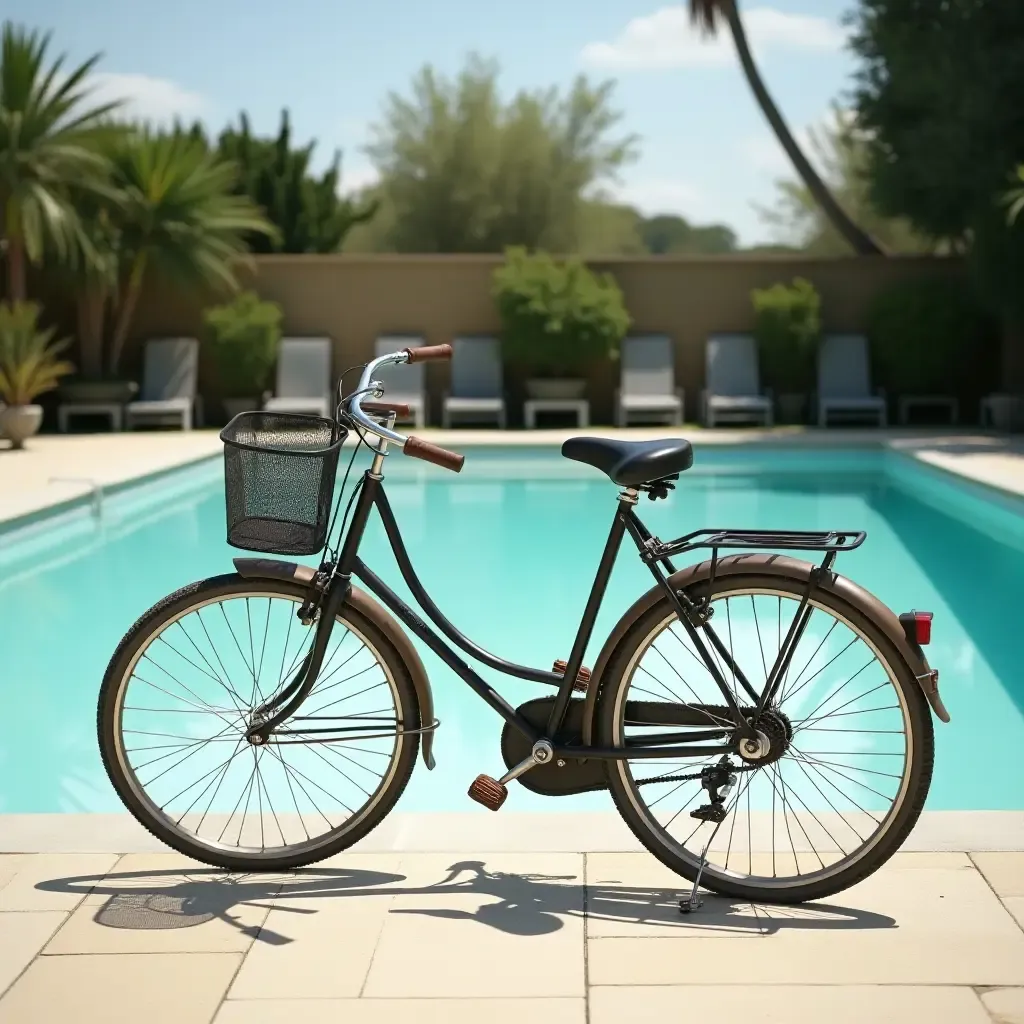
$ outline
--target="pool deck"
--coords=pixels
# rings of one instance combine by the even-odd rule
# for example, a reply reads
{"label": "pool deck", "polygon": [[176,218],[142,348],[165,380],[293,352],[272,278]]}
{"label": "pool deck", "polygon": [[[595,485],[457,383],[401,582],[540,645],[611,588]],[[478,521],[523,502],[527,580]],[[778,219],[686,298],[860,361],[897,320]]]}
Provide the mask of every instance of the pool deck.
{"label": "pool deck", "polygon": [[[216,430],[200,430],[54,436],[45,434],[30,440],[25,450],[11,451],[6,441],[0,441],[0,526],[10,527],[55,510],[87,500],[97,486],[107,490],[218,455],[223,449]],[[1024,438],[982,432],[897,429],[887,430],[823,430],[798,428],[709,430],[687,425],[677,430],[697,446],[710,445],[810,447],[882,446],[899,450],[933,466],[1013,495],[1024,496]],[[447,431],[424,429],[419,434],[433,443],[459,450],[485,445],[532,446],[557,445],[580,430],[493,431],[475,430]],[[585,433],[635,439],[664,437],[676,428],[617,429],[597,426]]]}
{"label": "pool deck", "polygon": [[794,1024],[904,1024],[917,1019],[944,1024],[1024,1021],[1024,853],[901,852],[870,879],[821,903],[793,907],[763,906],[708,895],[698,913],[679,914],[680,881],[646,854],[631,852],[501,852],[488,847],[471,851],[346,853],[300,873],[230,877],[169,853],[0,855],[0,1020],[5,1024],[138,1024],[283,1024],[345,1021],[357,1024],[514,1024],[537,1017],[568,1024],[737,1019]]}
{"label": "pool deck", "polygon": [[[544,814],[395,814],[351,851],[302,872],[270,876],[227,876],[167,852],[125,815],[0,815],[0,1024],[138,1024],[317,1024],[342,1020],[352,1024],[514,1024],[538,1016],[566,1024],[614,1024],[678,1019],[895,1024],[923,1018],[937,1024],[1024,1023],[1024,812],[927,812],[899,854],[870,879],[821,903],[782,909],[707,896],[702,911],[682,917],[676,904],[685,884],[644,853],[614,814]],[[0,449],[0,527],[88,498],[95,483],[109,489],[219,453],[216,431],[36,437],[24,453]],[[993,434],[945,431],[709,431],[682,429],[697,444],[885,445],[1008,494],[1024,495],[1024,442]],[[422,432],[426,438],[457,449],[483,444],[553,444],[576,432]],[[594,429],[594,433],[634,438],[664,436],[667,431]]]}

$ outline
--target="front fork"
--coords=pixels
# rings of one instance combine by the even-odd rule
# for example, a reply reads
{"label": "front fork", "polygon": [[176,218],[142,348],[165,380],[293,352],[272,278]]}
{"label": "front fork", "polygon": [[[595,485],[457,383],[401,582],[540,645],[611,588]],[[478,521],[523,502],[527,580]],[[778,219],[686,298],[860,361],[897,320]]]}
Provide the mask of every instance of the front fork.
{"label": "front fork", "polygon": [[317,575],[315,589],[300,608],[298,614],[304,625],[316,621],[316,629],[312,645],[292,680],[282,690],[254,710],[244,738],[253,745],[260,746],[266,744],[272,731],[293,715],[307,698],[319,675],[336,618],[351,589],[351,577],[334,573],[334,565],[325,564]]}

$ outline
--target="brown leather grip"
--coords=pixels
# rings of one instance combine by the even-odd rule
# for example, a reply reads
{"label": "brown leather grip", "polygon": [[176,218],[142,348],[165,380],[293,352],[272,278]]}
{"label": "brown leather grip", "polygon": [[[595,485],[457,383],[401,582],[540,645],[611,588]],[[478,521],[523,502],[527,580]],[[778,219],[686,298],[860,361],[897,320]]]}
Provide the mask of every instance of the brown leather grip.
{"label": "brown leather grip", "polygon": [[426,461],[455,472],[460,472],[464,464],[465,456],[442,448],[415,436],[410,436],[407,440],[403,449],[405,455]]}
{"label": "brown leather grip", "polygon": [[448,344],[431,346],[424,346],[404,349],[408,354],[408,362],[413,363],[431,360],[450,359],[452,355],[452,346]]}
{"label": "brown leather grip", "polygon": [[411,415],[411,409],[408,404],[400,403],[371,401],[367,402],[362,402],[360,407],[365,412],[373,414],[387,414],[393,412],[397,415],[402,416],[406,416]]}

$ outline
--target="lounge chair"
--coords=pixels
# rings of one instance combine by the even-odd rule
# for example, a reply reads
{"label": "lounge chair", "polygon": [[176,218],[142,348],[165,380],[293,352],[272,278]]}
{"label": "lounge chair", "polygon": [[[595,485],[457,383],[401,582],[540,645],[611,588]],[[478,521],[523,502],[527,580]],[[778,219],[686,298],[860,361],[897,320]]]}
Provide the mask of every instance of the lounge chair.
{"label": "lounge chair", "polygon": [[[385,387],[384,400],[409,405],[413,424],[419,429],[425,425],[426,396],[425,391],[424,366],[421,362],[408,365],[389,365],[382,368],[375,374]],[[419,336],[404,336],[395,335],[377,338],[374,354],[378,357],[408,348],[414,348],[424,344],[424,339]],[[408,417],[398,417],[398,421],[408,420]]]}
{"label": "lounge chair", "polygon": [[862,335],[846,334],[842,335],[827,335],[824,339],[819,354],[818,377],[818,426],[828,426],[830,417],[837,414],[843,419],[866,418],[874,419],[881,428],[887,425],[887,405],[884,393],[881,389],[872,389],[869,364],[867,339]]}
{"label": "lounge chair", "polygon": [[677,425],[683,423],[684,407],[683,389],[676,386],[672,339],[663,335],[629,337],[623,341],[621,355],[621,384],[615,395],[615,421],[617,426],[626,427],[632,415],[648,419],[663,419],[667,417],[670,424]]}
{"label": "lounge chair", "polygon": [[130,430],[141,420],[155,420],[178,419],[183,430],[192,429],[194,421],[201,422],[202,416],[201,400],[197,394],[199,342],[191,338],[152,339],[145,343],[142,380],[139,399],[127,404],[125,412],[126,427]]}
{"label": "lounge chair", "polygon": [[494,421],[501,430],[506,428],[506,405],[504,397],[500,341],[492,337],[464,337],[454,340],[451,364],[450,391],[444,394],[442,421],[445,428],[451,427],[452,416]]}
{"label": "lounge chair", "polygon": [[773,408],[771,395],[760,388],[758,353],[754,336],[747,334],[722,334],[709,337],[706,346],[706,358],[705,389],[702,396],[703,418],[706,426],[713,427],[724,422],[759,424],[768,427],[773,426]]}
{"label": "lounge chair", "polygon": [[284,338],[281,342],[278,355],[275,394],[264,402],[264,409],[269,411],[325,416],[331,416],[333,380],[331,370],[332,344],[330,338]]}

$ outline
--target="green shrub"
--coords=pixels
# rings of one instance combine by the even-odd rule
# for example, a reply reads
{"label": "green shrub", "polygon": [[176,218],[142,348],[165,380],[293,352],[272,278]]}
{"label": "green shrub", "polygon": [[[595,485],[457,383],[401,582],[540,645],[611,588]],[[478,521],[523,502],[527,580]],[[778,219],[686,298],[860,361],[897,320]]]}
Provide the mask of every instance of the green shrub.
{"label": "green shrub", "polygon": [[779,393],[806,393],[813,387],[817,352],[821,331],[821,303],[819,294],[810,282],[796,277],[790,285],[779,283],[765,289],[755,289],[752,293],[755,321],[754,333],[758,345],[761,374],[764,385]]}
{"label": "green shrub", "polygon": [[984,369],[992,354],[992,330],[988,319],[965,281],[945,277],[908,280],[892,285],[875,297],[868,310],[868,328],[873,370],[879,384],[895,394],[961,394]]}
{"label": "green shrub", "polygon": [[0,400],[12,407],[32,404],[35,398],[57,387],[61,378],[74,370],[73,365],[60,357],[70,344],[70,339],[54,340],[55,329],[41,329],[38,323],[41,309],[38,304],[27,302],[0,302]]}
{"label": "green shrub", "polygon": [[504,352],[507,358],[539,376],[557,377],[578,374],[600,359],[613,358],[631,323],[620,289],[611,274],[595,274],[577,257],[558,262],[543,251],[531,255],[523,248],[506,249],[504,264],[493,274],[492,291],[502,323]]}
{"label": "green shrub", "polygon": [[239,294],[229,302],[209,309],[204,314],[204,324],[224,398],[258,397],[267,386],[269,375],[275,363],[281,334],[282,309],[278,304],[260,299],[254,292],[248,291]]}

